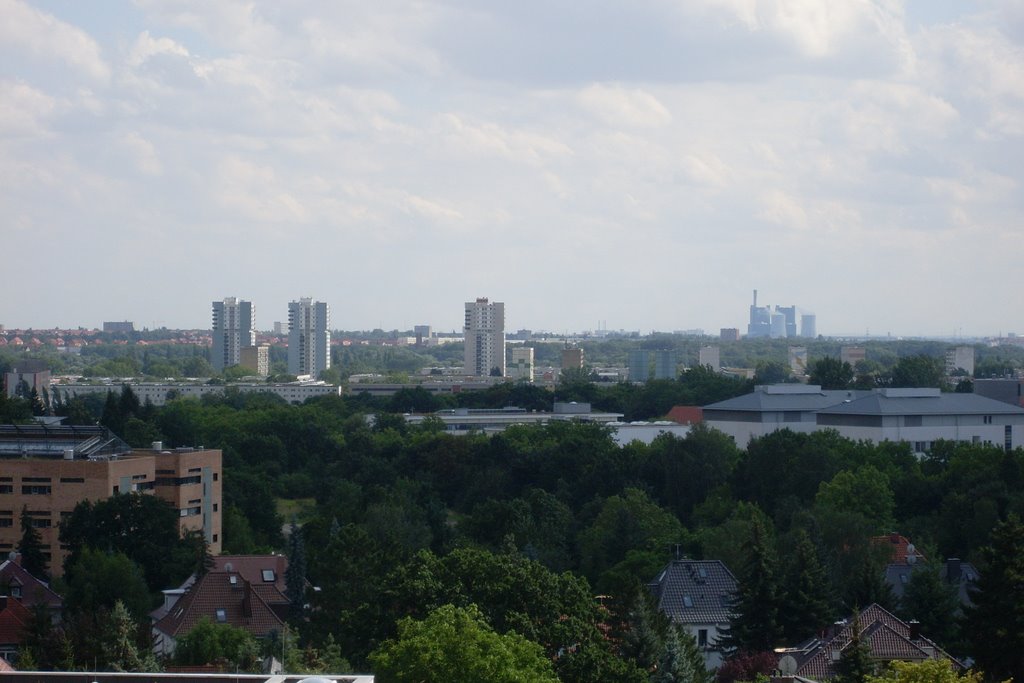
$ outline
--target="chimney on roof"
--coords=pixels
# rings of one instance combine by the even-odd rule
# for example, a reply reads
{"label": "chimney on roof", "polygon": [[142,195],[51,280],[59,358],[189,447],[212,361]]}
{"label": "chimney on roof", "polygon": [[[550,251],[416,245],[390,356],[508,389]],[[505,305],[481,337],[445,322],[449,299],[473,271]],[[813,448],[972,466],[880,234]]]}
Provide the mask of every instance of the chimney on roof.
{"label": "chimney on roof", "polygon": [[946,562],[946,575],[947,581],[958,583],[960,580],[962,571],[961,564],[961,560],[958,558],[948,558]]}
{"label": "chimney on roof", "polygon": [[8,596],[6,595],[0,595],[0,611],[2,611],[6,609],[8,600]]}
{"label": "chimney on roof", "polygon": [[898,544],[899,542],[899,534],[896,532],[890,532],[890,542],[893,544]]}
{"label": "chimney on roof", "polygon": [[912,641],[916,641],[921,638],[920,629],[920,623],[916,620],[912,620],[908,622],[909,630],[909,639]]}

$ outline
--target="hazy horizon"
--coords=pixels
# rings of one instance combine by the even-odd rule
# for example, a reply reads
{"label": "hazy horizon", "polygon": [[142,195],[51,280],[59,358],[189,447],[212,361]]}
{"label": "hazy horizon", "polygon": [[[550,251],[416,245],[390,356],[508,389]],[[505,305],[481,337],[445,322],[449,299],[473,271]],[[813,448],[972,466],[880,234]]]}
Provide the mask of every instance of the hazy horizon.
{"label": "hazy horizon", "polygon": [[211,302],[232,295],[255,302],[260,329],[287,319],[287,302],[307,296],[330,303],[333,329],[461,329],[463,302],[482,296],[506,303],[506,330],[663,330],[745,328],[753,288],[760,304],[794,305],[815,315],[822,335],[980,337],[1015,331],[1023,311],[1014,298],[1024,213],[1024,4],[1007,0],[939,4],[930,0],[707,0],[580,4],[427,2],[277,2],[0,0],[0,202],[4,215],[6,295],[0,299],[0,323],[9,328],[98,327],[105,320],[133,320],[138,327],[209,328]]}

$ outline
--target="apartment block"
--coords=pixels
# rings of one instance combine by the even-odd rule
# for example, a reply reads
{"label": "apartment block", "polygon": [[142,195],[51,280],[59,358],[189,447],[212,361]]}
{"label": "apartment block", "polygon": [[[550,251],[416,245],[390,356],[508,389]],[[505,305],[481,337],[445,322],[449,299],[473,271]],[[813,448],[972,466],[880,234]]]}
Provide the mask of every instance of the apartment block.
{"label": "apartment block", "polygon": [[474,376],[506,376],[504,302],[489,302],[488,298],[478,298],[473,302],[465,302],[464,343],[464,374]]}
{"label": "apartment block", "polygon": [[169,502],[178,513],[180,532],[201,530],[215,555],[221,551],[222,454],[220,450],[184,448],[166,451],[158,441],[152,449],[132,449],[103,427],[41,425],[0,425],[0,554],[14,549],[21,537],[20,516],[24,508],[40,534],[51,573],[60,576],[66,551],[59,543],[59,524],[80,502],[102,500],[113,495],[133,492],[157,496]]}

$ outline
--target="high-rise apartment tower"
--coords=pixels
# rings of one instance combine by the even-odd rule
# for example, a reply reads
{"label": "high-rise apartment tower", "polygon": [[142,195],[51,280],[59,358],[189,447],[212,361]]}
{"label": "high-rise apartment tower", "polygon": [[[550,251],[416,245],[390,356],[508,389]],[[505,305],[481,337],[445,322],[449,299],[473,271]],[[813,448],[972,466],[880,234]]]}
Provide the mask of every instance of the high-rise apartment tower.
{"label": "high-rise apartment tower", "polygon": [[230,297],[212,303],[212,335],[211,366],[218,372],[241,362],[241,349],[255,345],[256,339],[254,324],[254,307],[251,302]]}
{"label": "high-rise apartment tower", "polygon": [[496,375],[505,376],[506,372],[504,323],[504,304],[499,302],[490,303],[487,298],[477,298],[475,302],[465,302],[464,337],[465,341],[464,362],[465,375],[482,376]]}
{"label": "high-rise apartment tower", "polygon": [[321,302],[313,302],[311,298],[304,298],[289,303],[288,372],[293,375],[310,375],[316,378],[322,372],[330,367],[330,321],[328,304]]}

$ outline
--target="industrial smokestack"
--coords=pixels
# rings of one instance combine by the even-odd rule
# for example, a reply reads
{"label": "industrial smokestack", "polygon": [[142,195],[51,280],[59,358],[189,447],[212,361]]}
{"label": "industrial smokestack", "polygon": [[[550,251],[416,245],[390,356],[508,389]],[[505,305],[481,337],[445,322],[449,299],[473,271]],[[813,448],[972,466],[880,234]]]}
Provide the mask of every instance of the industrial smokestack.
{"label": "industrial smokestack", "polygon": [[753,305],[756,309],[757,305],[757,289],[753,289]]}

